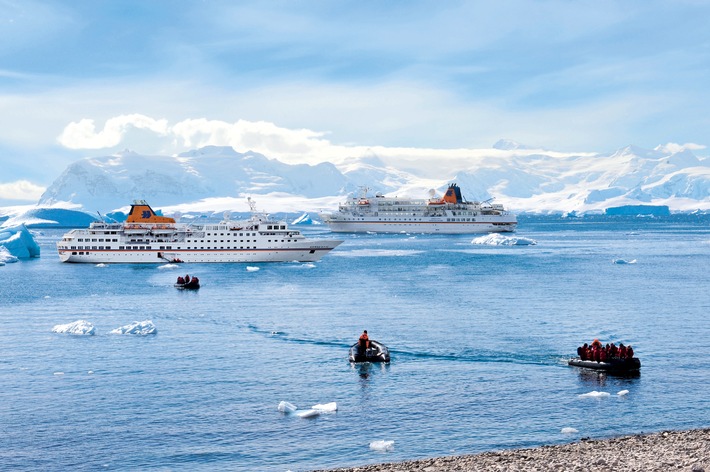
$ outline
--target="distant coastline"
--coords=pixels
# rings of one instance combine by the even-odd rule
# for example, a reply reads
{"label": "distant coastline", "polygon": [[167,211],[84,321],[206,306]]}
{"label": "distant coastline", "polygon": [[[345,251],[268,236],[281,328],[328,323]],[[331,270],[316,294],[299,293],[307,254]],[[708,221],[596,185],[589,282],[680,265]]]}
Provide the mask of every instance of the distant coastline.
{"label": "distant coastline", "polygon": [[[582,471],[593,470],[663,472],[674,470],[693,472],[710,471],[710,428],[682,431],[667,431],[650,434],[643,434],[591,440],[586,438],[577,442],[561,445],[480,453],[475,455],[451,456],[400,462],[377,464],[347,468],[327,469],[327,472],[404,472],[415,471],[438,472],[461,471],[505,471],[514,470],[537,471],[555,470]],[[325,472],[325,469],[312,472]]]}

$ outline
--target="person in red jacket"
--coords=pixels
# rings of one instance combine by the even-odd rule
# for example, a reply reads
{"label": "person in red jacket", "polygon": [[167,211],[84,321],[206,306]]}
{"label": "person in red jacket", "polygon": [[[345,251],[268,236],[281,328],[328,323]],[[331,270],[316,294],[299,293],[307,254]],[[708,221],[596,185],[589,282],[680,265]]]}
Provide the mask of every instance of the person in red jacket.
{"label": "person in red jacket", "polygon": [[627,355],[627,350],[626,345],[625,347],[623,343],[620,343],[619,348],[619,354],[618,354],[621,359],[625,359]]}
{"label": "person in red jacket", "polygon": [[634,353],[633,348],[629,345],[626,350],[626,358],[630,359],[633,358]]}

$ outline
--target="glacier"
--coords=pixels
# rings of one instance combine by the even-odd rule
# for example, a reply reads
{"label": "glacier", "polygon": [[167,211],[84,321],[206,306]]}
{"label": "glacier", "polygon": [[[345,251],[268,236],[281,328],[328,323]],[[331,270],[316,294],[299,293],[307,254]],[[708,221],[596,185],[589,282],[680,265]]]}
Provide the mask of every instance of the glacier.
{"label": "glacier", "polygon": [[[70,164],[48,187],[34,208],[26,210],[21,219],[47,224],[66,225],[73,218],[85,218],[72,226],[87,226],[96,211],[121,217],[134,199],[144,199],[167,214],[193,218],[224,211],[247,211],[245,196],[253,196],[266,211],[292,213],[301,217],[290,217],[295,224],[317,222],[310,214],[334,209],[349,195],[357,194],[362,186],[393,197],[428,198],[431,190],[441,195],[451,181],[458,183],[466,199],[482,201],[492,198],[517,214],[625,214],[636,211],[664,214],[675,212],[710,211],[710,159],[678,146],[662,146],[646,149],[631,145],[609,152],[563,152],[538,148],[502,139],[490,149],[454,149],[448,150],[376,147],[357,155],[332,157],[330,162],[314,164],[285,162],[251,151],[239,152],[230,147],[208,146],[171,156],[142,154],[129,150],[110,155],[83,158]],[[18,214],[0,209],[0,221]],[[60,207],[82,213],[61,215],[56,209]]]}
{"label": "glacier", "polygon": [[35,240],[33,236],[24,224],[17,225],[19,226],[0,227],[0,248],[4,249],[0,254],[0,261],[7,262],[13,262],[12,258],[20,259],[38,257],[40,256],[40,246]]}

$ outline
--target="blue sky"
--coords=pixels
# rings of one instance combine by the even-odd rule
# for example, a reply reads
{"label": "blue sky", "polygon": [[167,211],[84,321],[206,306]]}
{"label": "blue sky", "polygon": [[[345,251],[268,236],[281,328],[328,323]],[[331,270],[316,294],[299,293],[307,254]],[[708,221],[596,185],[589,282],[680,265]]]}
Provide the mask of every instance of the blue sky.
{"label": "blue sky", "polygon": [[710,2],[702,1],[440,1],[209,1],[169,0],[64,1],[0,0],[0,201],[33,198],[77,158],[110,154],[127,147],[143,154],[177,153],[205,143],[231,145],[242,152],[250,148],[287,160],[301,154],[313,162],[334,153],[376,146],[431,149],[488,148],[501,137],[561,151],[608,152],[631,143],[648,149],[664,143],[694,143],[695,150],[709,144],[710,118]]}

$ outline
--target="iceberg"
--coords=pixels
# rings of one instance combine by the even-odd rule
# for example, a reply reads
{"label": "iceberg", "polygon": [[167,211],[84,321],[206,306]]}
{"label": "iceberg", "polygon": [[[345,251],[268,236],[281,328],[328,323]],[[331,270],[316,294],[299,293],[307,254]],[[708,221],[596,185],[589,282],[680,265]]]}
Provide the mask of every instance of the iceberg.
{"label": "iceberg", "polygon": [[123,326],[115,329],[110,332],[112,334],[125,334],[144,335],[148,335],[157,334],[157,329],[151,320],[145,320],[140,322],[136,321],[128,325]]}
{"label": "iceberg", "polygon": [[0,247],[5,248],[8,253],[18,259],[36,257],[40,257],[40,248],[30,232],[24,224],[17,225],[19,226],[0,227]]}
{"label": "iceberg", "polygon": [[10,263],[17,262],[19,259],[10,253],[4,246],[0,246],[0,266],[7,264],[5,263]]}
{"label": "iceberg", "polygon": [[388,451],[392,451],[394,448],[394,440],[377,440],[379,441],[374,441],[369,444],[370,449],[384,452]]}
{"label": "iceberg", "polygon": [[314,224],[314,223],[309,214],[310,213],[303,213],[301,216],[293,220],[291,224],[294,225],[302,224],[304,225],[309,224]]}
{"label": "iceberg", "polygon": [[95,335],[95,328],[90,322],[83,320],[78,320],[71,323],[60,325],[56,325],[52,328],[52,332],[64,334],[81,335]]}
{"label": "iceberg", "polygon": [[472,244],[483,245],[506,246],[514,246],[535,245],[538,243],[534,240],[529,238],[512,236],[505,236],[498,233],[493,233],[475,238],[471,242]]}

